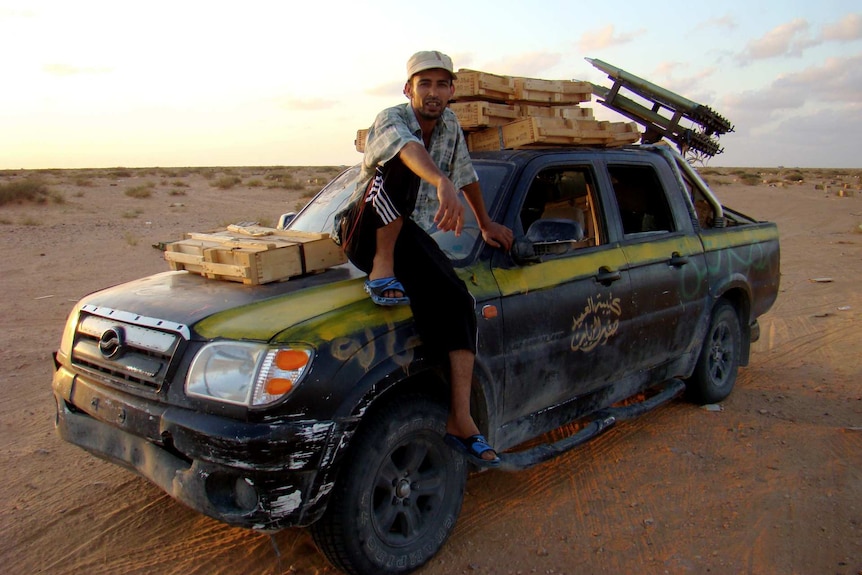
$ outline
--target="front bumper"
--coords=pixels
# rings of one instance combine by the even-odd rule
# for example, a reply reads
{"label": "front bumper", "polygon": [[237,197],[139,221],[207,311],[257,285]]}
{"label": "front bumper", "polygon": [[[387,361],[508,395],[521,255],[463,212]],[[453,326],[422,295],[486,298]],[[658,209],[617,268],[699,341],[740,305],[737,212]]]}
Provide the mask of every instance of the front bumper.
{"label": "front bumper", "polygon": [[232,525],[263,530],[272,530],[313,523],[322,514],[334,476],[334,469],[340,449],[352,433],[352,425],[329,421],[249,422],[168,406],[96,384],[59,365],[53,377],[53,390],[57,405],[56,428],[61,438],[86,450],[99,457],[126,467],[144,476],[177,500],[206,515]]}

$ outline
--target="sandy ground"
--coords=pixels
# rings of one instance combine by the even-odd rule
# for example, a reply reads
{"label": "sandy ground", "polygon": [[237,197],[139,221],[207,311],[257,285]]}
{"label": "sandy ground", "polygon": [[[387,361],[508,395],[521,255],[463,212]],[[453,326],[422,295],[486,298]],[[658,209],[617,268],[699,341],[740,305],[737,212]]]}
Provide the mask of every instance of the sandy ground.
{"label": "sandy ground", "polygon": [[[759,218],[778,221],[782,240],[782,288],[776,306],[761,320],[762,334],[732,396],[715,412],[679,400],[614,429],[596,441],[532,470],[516,473],[490,472],[472,476],[455,534],[420,574],[596,574],[641,573],[862,574],[862,380],[858,320],[862,307],[862,197],[858,172],[804,171],[803,183],[789,183],[782,174],[761,176],[772,184],[744,185],[738,172],[718,168],[709,175],[725,204]],[[168,268],[153,244],[240,221],[262,219],[272,225],[277,214],[294,208],[304,192],[271,187],[273,170],[244,168],[209,172],[173,170],[57,171],[37,174],[65,201],[0,206],[0,244],[3,248],[0,311],[0,469],[4,487],[0,492],[0,568],[4,573],[97,574],[335,574],[304,530],[286,530],[273,537],[226,526],[187,509],[143,479],[60,441],[53,431],[54,405],[51,395],[52,356],[72,303],[90,291]],[[22,172],[0,172],[0,185],[32,175]],[[302,185],[321,174],[307,169],[293,174]],[[227,190],[215,186],[228,176],[242,181]],[[147,188],[150,197],[131,197],[126,190]]]}

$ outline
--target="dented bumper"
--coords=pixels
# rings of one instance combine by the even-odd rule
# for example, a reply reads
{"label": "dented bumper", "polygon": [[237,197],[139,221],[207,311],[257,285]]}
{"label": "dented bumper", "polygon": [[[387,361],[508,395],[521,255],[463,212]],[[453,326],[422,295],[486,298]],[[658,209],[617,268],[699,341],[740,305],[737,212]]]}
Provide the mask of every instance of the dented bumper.
{"label": "dented bumper", "polygon": [[100,457],[133,470],[155,483],[175,499],[204,514],[232,525],[263,530],[271,530],[312,524],[324,510],[326,497],[332,485],[333,462],[348,430],[345,425],[330,421],[246,422],[176,407],[167,407],[160,403],[99,386],[60,366],[54,374],[53,388],[57,406],[56,429],[62,438]]}

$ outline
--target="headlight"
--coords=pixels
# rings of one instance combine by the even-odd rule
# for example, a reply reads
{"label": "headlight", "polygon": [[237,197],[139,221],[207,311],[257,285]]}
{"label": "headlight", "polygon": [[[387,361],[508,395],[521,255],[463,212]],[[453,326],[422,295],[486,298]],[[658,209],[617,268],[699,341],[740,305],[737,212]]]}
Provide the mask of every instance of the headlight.
{"label": "headlight", "polygon": [[75,305],[73,309],[68,316],[61,339],[59,353],[67,358],[71,356],[80,310],[80,303]]}
{"label": "headlight", "polygon": [[274,348],[264,344],[225,341],[210,343],[203,347],[193,360],[185,384],[186,393],[191,396],[251,407],[258,407],[270,404],[288,395],[299,383],[310,365],[313,355],[310,349],[298,346]]}

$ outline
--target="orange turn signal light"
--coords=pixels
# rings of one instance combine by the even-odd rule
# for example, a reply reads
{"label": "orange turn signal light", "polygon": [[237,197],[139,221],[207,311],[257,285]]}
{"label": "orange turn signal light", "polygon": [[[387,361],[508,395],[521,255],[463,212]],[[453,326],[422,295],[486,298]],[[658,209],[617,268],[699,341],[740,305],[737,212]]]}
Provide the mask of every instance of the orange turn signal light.
{"label": "orange turn signal light", "polygon": [[275,365],[280,369],[286,371],[291,371],[301,369],[308,363],[309,357],[305,352],[296,350],[281,350],[277,352],[275,359]]}
{"label": "orange turn signal light", "polygon": [[287,393],[293,388],[293,383],[290,379],[282,378],[274,378],[266,381],[266,392],[270,395],[279,396]]}

